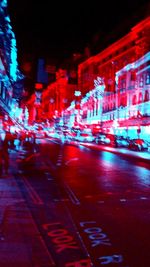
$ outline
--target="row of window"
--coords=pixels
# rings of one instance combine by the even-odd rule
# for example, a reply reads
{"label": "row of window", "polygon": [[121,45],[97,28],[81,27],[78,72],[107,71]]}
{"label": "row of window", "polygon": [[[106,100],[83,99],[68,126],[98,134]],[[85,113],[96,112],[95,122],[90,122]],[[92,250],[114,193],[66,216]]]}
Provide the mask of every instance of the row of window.
{"label": "row of window", "polygon": [[[136,74],[135,72],[131,72],[131,76],[130,80],[131,82],[135,82],[137,86],[142,87],[145,85],[149,85],[150,83],[150,72],[144,73],[141,75],[137,77],[136,78]],[[118,83],[118,87],[121,88],[126,88],[126,77],[125,75],[121,77],[119,77]]]}
{"label": "row of window", "polygon": [[[148,90],[146,90],[144,96],[143,96],[142,92],[139,93],[137,97],[137,95],[133,95],[132,100],[132,105],[135,105],[140,103],[149,101],[150,100],[150,96]],[[107,112],[115,109],[116,107],[116,103],[114,102],[109,102],[108,100],[109,104],[106,104],[106,102],[103,106],[103,112]],[[127,105],[127,96],[122,97],[120,98],[119,105],[117,106],[122,107],[126,107]]]}
{"label": "row of window", "polygon": [[132,101],[132,105],[135,105],[139,103],[146,102],[150,100],[150,98],[148,90],[146,90],[144,96],[143,95],[141,91],[138,96],[136,95],[133,96]]}

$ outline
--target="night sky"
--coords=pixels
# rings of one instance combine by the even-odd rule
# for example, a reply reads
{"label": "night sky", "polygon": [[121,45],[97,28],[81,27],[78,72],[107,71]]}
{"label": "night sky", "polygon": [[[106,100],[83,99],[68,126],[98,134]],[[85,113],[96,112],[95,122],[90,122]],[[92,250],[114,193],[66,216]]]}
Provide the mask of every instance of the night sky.
{"label": "night sky", "polygon": [[62,60],[69,57],[73,53],[80,52],[81,54],[84,50],[85,46],[92,44],[92,42],[96,42],[97,32],[104,42],[102,38],[110,33],[124,21],[128,22],[132,16],[136,16],[136,12],[140,10],[142,6],[146,4],[150,1],[146,0],[113,0],[86,1],[82,0],[78,1],[60,1],[44,0],[40,1],[34,0],[8,0],[8,8],[14,33],[16,35],[18,54],[19,60],[26,54],[34,54],[40,57],[48,57],[53,59]]}

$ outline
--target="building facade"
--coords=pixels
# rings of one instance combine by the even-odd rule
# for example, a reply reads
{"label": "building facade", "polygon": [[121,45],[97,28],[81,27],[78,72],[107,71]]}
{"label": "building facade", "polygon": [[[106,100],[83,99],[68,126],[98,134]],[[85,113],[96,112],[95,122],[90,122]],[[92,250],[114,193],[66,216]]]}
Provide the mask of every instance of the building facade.
{"label": "building facade", "polygon": [[78,65],[78,84],[69,84],[68,79],[67,72],[60,69],[56,74],[56,81],[48,85],[44,91],[37,90],[28,102],[29,112],[32,123],[39,117],[43,120],[47,119],[55,125],[84,128],[84,126],[91,128],[97,126],[103,132],[110,133],[131,138],[135,138],[140,137],[149,140],[150,132],[150,17],[147,17],[136,25],[123,37],[96,55],[90,57]]}
{"label": "building facade", "polygon": [[11,116],[15,118],[16,115],[18,116],[21,111],[19,108],[19,100],[21,96],[23,89],[23,76],[20,72],[18,68],[17,57],[16,41],[14,32],[12,31],[12,27],[10,22],[10,18],[7,11],[7,1],[5,0],[1,0],[0,3],[0,106]]}
{"label": "building facade", "polygon": [[[79,65],[78,72],[78,87],[82,93],[82,97],[80,111],[77,112],[80,113],[81,124],[85,124],[91,126],[96,123],[100,125],[103,132],[108,132],[120,135],[124,135],[133,138],[139,136],[143,138],[148,138],[150,119],[149,107],[150,101],[149,94],[150,96],[150,60],[149,62],[150,54],[150,17],[148,17],[132,28],[130,32],[122,38],[98,54],[90,58]],[[73,112],[76,112],[75,107]]]}
{"label": "building facade", "polygon": [[71,102],[74,98],[74,93],[77,87],[77,85],[68,83],[68,78],[66,70],[59,69],[56,73],[56,81],[53,82],[48,85],[44,90],[40,88],[36,88],[34,93],[28,101],[27,106],[29,114],[29,124],[33,124],[36,122],[49,121],[50,124],[53,125],[58,123],[65,124],[66,120],[66,116],[64,111],[65,111],[70,104]]}

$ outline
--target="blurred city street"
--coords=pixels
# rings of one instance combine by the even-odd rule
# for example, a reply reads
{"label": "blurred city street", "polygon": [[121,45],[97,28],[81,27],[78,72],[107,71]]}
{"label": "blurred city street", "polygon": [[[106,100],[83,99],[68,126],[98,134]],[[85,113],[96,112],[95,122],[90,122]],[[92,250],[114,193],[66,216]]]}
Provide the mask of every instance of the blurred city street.
{"label": "blurred city street", "polygon": [[22,1],[0,0],[0,267],[150,267],[150,100],[150,0],[145,0],[107,1],[82,1],[74,3],[63,1],[46,1],[42,2],[31,0]]}

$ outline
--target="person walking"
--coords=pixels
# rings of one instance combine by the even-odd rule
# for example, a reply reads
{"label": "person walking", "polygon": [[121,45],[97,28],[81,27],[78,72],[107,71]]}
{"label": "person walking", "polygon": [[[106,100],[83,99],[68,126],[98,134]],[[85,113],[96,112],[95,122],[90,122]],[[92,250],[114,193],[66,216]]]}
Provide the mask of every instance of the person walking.
{"label": "person walking", "polygon": [[0,136],[0,178],[1,178],[3,171],[3,162],[2,157],[3,159],[2,153],[3,145],[3,141],[1,135]]}
{"label": "person walking", "polygon": [[0,175],[2,176],[3,174],[6,175],[8,174],[9,164],[9,140],[10,142],[9,137],[9,132],[7,132],[6,131],[5,136],[3,141],[1,137],[0,140]]}
{"label": "person walking", "polygon": [[6,132],[5,138],[3,142],[3,153],[4,167],[5,174],[8,174],[9,162],[9,149],[8,151],[9,145],[9,139],[7,135],[7,134]]}

